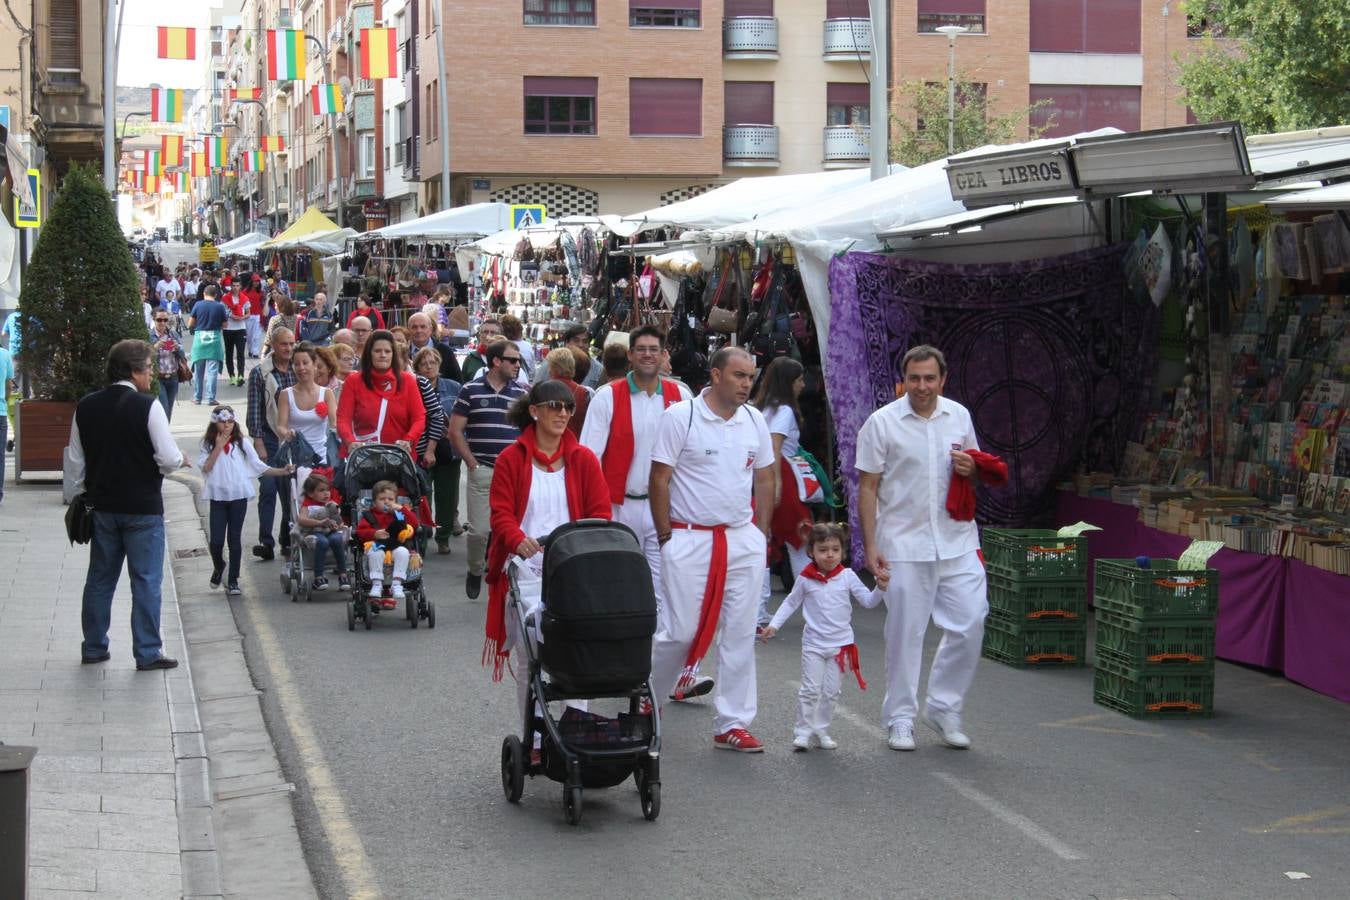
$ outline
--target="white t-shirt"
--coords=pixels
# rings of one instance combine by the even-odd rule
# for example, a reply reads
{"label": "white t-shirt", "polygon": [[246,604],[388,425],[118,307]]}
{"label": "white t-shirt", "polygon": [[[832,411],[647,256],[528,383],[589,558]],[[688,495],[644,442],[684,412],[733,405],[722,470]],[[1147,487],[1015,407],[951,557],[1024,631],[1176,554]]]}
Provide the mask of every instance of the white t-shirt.
{"label": "white t-shirt", "polygon": [[969,411],[959,403],[940,396],[932,416],[926,419],[914,413],[907,395],[872,413],[859,433],[855,464],[860,472],[880,474],[876,531],[879,546],[888,561],[930,561],[956,558],[980,548],[976,523],[955,521],[946,510],[946,499],[953,471],[950,453],[953,449],[979,449]]}
{"label": "white t-shirt", "polygon": [[784,438],[780,452],[784,457],[796,455],[800,448],[800,431],[795,415],[790,407],[780,405],[764,411],[767,426],[771,435],[782,435]]}
{"label": "white t-shirt", "polygon": [[[634,447],[633,457],[624,493],[635,496],[646,496],[648,489],[652,451],[659,421],[666,408],[659,381],[657,391],[649,396],[643,391],[632,392],[629,380],[625,379],[597,389],[588,407],[579,442],[592,450],[597,458],[602,458],[608,445],[614,414],[615,389],[629,391]],[[691,391],[680,383],[676,402],[691,399]]]}
{"label": "white t-shirt", "polygon": [[166,292],[171,290],[178,294],[182,294],[182,286],[176,278],[167,280],[162,279],[157,282],[155,290],[157,299],[162,302],[165,298]]}
{"label": "white t-shirt", "polygon": [[675,468],[670,485],[670,513],[672,521],[690,524],[740,526],[752,521],[751,499],[753,494],[754,470],[774,465],[772,445],[762,414],[752,406],[742,405],[728,421],[711,410],[701,394],[695,399],[675,404],[665,410],[659,423],[651,459]]}
{"label": "white t-shirt", "polygon": [[[293,388],[286,388],[283,392],[286,396],[288,403],[288,426],[303,435],[314,451],[321,465],[327,465],[326,453],[329,420],[327,416],[319,416],[314,408],[303,410],[297,405]],[[321,388],[318,402],[323,402],[325,398],[324,392]]]}
{"label": "white t-shirt", "polygon": [[[565,469],[547,472],[535,467],[532,472],[530,494],[520,528],[526,536],[537,539],[547,537],[553,530],[571,520],[566,494]],[[537,573],[542,574],[543,554],[539,553],[524,562],[526,566]]]}
{"label": "white t-shirt", "polygon": [[824,583],[813,578],[797,577],[791,590],[768,625],[777,631],[800,606],[805,622],[802,639],[803,646],[816,651],[834,651],[855,641],[851,625],[852,601],[856,600],[863,608],[875,608],[884,598],[885,592],[879,590],[869,591],[851,569],[846,568]]}
{"label": "white t-shirt", "polygon": [[[204,499],[226,501],[244,499],[251,499],[257,495],[258,477],[269,467],[259,457],[250,440],[245,439],[237,445],[231,445],[228,452],[222,451],[210,472],[205,475],[202,495]],[[199,454],[198,467],[204,466],[213,449],[203,446]]]}

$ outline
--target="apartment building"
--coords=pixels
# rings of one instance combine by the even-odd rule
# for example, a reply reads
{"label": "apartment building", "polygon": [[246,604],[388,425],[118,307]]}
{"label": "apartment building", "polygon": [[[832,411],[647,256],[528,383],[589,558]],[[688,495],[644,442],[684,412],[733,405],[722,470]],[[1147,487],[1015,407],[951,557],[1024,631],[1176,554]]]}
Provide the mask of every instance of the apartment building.
{"label": "apartment building", "polygon": [[[31,62],[35,82],[31,86],[31,134],[42,161],[43,181],[49,186],[75,162],[101,163],[103,151],[103,109],[105,85],[103,75],[103,26],[106,0],[34,0],[32,7],[32,32],[28,52],[20,54]],[[21,41],[14,41],[22,49]]]}

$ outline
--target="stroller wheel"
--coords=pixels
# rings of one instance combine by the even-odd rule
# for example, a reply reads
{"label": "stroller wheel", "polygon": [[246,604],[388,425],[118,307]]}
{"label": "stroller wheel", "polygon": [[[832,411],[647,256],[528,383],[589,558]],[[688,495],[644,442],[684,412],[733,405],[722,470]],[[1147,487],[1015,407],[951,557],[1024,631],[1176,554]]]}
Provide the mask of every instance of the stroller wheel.
{"label": "stroller wheel", "polygon": [[660,781],[654,777],[656,771],[654,763],[644,762],[634,771],[634,776],[638,789],[644,818],[652,822],[658,817],[660,810]]}
{"label": "stroller wheel", "polygon": [[353,601],[348,601],[346,605],[347,625],[349,631],[354,631],[356,618],[355,611],[355,607]]}
{"label": "stroller wheel", "polygon": [[501,754],[501,769],[503,790],[507,801],[511,803],[518,803],[523,791],[525,774],[524,769],[525,762],[523,746],[519,738],[514,735],[504,738]]}
{"label": "stroller wheel", "polygon": [[416,628],[418,619],[417,606],[417,591],[407,591],[404,602],[405,610],[405,616],[410,622],[412,628]]}
{"label": "stroller wheel", "polygon": [[368,603],[363,617],[365,629],[368,631],[372,629],[374,616]]}
{"label": "stroller wheel", "polygon": [[582,786],[570,786],[565,784],[563,788],[563,804],[566,821],[571,825],[577,825],[581,819],[583,808]]}
{"label": "stroller wheel", "polygon": [[434,603],[430,600],[426,600],[426,611],[427,627],[430,629],[434,629],[435,625],[435,610]]}
{"label": "stroller wheel", "polygon": [[303,579],[299,577],[292,577],[289,581],[287,591],[290,595],[293,603],[299,601],[303,590]]}
{"label": "stroller wheel", "polygon": [[292,586],[289,569],[289,565],[285,565],[279,575],[282,589],[285,593],[290,594],[292,593]]}

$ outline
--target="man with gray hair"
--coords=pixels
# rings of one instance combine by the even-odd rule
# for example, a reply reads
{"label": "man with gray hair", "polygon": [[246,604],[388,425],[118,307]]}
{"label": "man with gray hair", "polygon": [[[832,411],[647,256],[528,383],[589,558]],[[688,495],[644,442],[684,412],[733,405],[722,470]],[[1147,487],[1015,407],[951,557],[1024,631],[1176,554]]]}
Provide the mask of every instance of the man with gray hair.
{"label": "man with gray hair", "polygon": [[343,328],[337,330],[333,335],[332,340],[332,344],[343,344],[355,350],[358,348],[358,341],[354,332],[347,328]]}
{"label": "man with gray hair", "polygon": [[177,661],[163,654],[160,630],[161,589],[164,561],[164,510],[161,492],[163,476],[188,463],[173,438],[163,406],[149,393],[152,383],[152,347],[143,340],[121,340],[111,348],[107,363],[108,387],[83,397],[77,405],[67,448],[77,486],[82,486],[93,512],[93,529],[87,574],[83,592],[81,661],[90,665],[110,660],[108,633],[113,599],[125,558],[132,594],[131,626],[134,657],[138,671],[177,667]]}
{"label": "man with gray hair", "polygon": [[[247,389],[247,430],[260,459],[268,460],[276,454],[280,442],[275,430],[277,422],[277,400],[281,392],[296,382],[291,360],[295,345],[295,334],[285,327],[274,330],[271,337],[271,350],[249,374]],[[274,559],[272,527],[279,493],[282,499],[282,516],[280,530],[280,543],[283,556],[289,553],[290,529],[289,479],[277,476],[262,476],[260,480],[258,503],[259,543],[252,548],[252,553],[263,561]]]}
{"label": "man with gray hair", "polygon": [[915,750],[913,731],[925,635],[930,617],[944,632],[931,666],[923,721],[950,747],[964,749],[972,745],[961,724],[962,701],[973,679],[981,653],[984,621],[988,611],[985,577],[976,522],[954,520],[945,503],[952,478],[975,478],[976,465],[968,450],[979,450],[971,417],[966,407],[942,396],[948,374],[945,359],[938,349],[925,345],[910,348],[901,361],[904,395],[871,414],[857,437],[856,466],[860,474],[859,511],[867,566],[874,574],[891,573],[886,595],[887,616],[885,625],[887,690],[883,705],[890,748],[901,751]]}

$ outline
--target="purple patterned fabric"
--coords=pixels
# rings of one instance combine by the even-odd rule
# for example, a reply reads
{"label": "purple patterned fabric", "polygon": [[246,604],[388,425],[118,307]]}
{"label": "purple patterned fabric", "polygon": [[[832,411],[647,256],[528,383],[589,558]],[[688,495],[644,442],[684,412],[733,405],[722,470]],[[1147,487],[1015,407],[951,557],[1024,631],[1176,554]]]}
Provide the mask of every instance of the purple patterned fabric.
{"label": "purple patterned fabric", "polygon": [[1006,459],[1011,477],[1007,487],[980,491],[977,518],[983,524],[1018,525],[1047,517],[1054,508],[1053,486],[1083,460],[1093,468],[1112,467],[1119,460],[1147,393],[1155,359],[1157,316],[1152,304],[1135,302],[1125,291],[1121,260],[1128,245],[1120,244],[1043,259],[1005,264],[954,264],[925,262],[871,253],[852,253],[835,258],[830,265],[831,321],[827,361],[827,386],[847,496],[856,500],[855,439],[867,416],[894,398],[900,360],[909,347],[927,342],[944,351],[949,369],[945,395],[969,407],[982,448]]}

